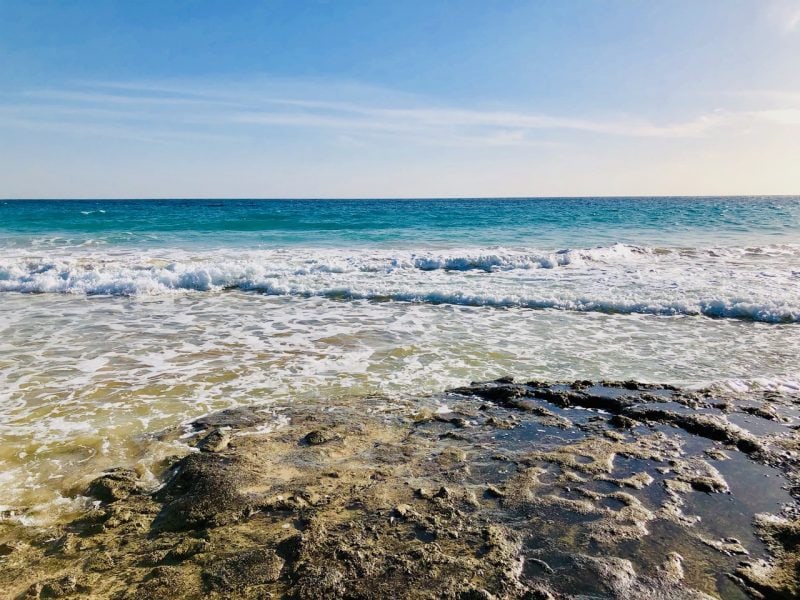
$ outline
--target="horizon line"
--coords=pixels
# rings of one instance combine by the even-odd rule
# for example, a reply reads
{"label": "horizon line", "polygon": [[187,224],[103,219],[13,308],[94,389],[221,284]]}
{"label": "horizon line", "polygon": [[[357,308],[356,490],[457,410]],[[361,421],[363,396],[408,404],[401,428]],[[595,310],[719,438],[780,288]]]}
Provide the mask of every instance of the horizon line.
{"label": "horizon line", "polygon": [[266,197],[183,197],[175,196],[153,197],[42,197],[20,198],[10,197],[0,198],[0,202],[8,202],[29,201],[33,202],[52,201],[266,201],[400,201],[441,200],[571,200],[594,199],[704,199],[727,198],[800,198],[800,193],[796,194],[723,194],[677,195],[672,194],[616,195],[603,194],[597,195],[572,195],[492,196],[375,196],[327,197],[284,196]]}

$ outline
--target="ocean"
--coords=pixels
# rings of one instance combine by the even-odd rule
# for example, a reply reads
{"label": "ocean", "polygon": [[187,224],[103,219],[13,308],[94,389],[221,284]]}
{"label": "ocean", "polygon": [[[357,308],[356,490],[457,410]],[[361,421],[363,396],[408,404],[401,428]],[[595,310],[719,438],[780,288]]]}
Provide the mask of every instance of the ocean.
{"label": "ocean", "polygon": [[0,510],[26,523],[40,523],[69,514],[85,501],[75,492],[106,466],[134,465],[142,474],[155,473],[160,459],[176,452],[175,442],[160,441],[158,432],[218,409],[251,404],[275,404],[274,426],[281,425],[281,405],[315,403],[323,411],[330,398],[380,398],[387,404],[432,395],[446,388],[505,375],[543,380],[630,379],[743,392],[751,389],[800,390],[800,197],[459,199],[447,200],[182,200],[0,201]]}

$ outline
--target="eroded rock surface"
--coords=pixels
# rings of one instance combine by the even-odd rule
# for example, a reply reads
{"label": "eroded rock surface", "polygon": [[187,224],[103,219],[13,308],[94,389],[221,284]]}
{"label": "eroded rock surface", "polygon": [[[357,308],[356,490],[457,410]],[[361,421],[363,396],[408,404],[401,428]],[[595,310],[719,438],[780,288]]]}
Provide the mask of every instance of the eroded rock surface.
{"label": "eroded rock surface", "polygon": [[374,598],[531,599],[604,598],[623,599],[798,598],[800,576],[798,508],[800,440],[795,426],[797,399],[776,395],[742,398],[630,382],[518,383],[505,379],[452,390],[438,397],[439,407],[409,411],[367,398],[357,406],[285,407],[282,427],[273,427],[275,412],[262,406],[226,411],[193,422],[192,450],[166,468],[158,488],[148,488],[132,470],[117,469],[99,476],[87,489],[97,504],[78,520],[47,531],[26,530],[12,539],[0,539],[0,598],[86,597],[125,600],[160,598]]}

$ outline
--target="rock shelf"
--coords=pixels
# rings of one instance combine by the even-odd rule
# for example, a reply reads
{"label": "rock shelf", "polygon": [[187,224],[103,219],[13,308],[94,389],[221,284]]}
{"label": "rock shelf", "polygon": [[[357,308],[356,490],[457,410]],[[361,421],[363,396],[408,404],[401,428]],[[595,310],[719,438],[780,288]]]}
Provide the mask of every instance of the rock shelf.
{"label": "rock shelf", "polygon": [[440,410],[393,408],[382,399],[365,398],[356,405],[284,406],[280,427],[275,425],[275,406],[227,410],[192,422],[189,454],[171,459],[157,488],[148,487],[133,470],[115,469],[96,478],[85,491],[96,503],[81,519],[44,531],[28,529],[0,542],[0,596],[11,599],[84,597],[129,600],[161,598],[289,598],[616,599],[797,598],[800,594],[800,469],[800,434],[794,419],[800,399],[768,393],[743,397],[632,382],[517,383],[507,378],[450,390],[437,397]]}

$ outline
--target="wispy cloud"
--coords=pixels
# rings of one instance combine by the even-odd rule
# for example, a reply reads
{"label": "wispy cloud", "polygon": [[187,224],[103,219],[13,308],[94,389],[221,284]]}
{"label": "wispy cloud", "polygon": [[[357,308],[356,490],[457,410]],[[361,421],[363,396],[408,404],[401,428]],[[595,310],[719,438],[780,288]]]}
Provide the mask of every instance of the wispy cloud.
{"label": "wispy cloud", "polygon": [[656,122],[634,115],[594,118],[526,111],[470,108],[440,105],[425,99],[364,86],[282,81],[275,83],[232,84],[96,82],[76,85],[67,89],[30,90],[0,99],[0,127],[19,127],[63,134],[100,135],[155,142],[194,141],[198,139],[237,139],[269,136],[275,129],[294,130],[329,136],[331,140],[347,140],[347,144],[390,138],[418,144],[475,147],[488,147],[551,144],[564,134],[654,139],[701,138],[721,129],[749,125],[756,122],[798,126],[800,103],[771,104],[746,110],[714,110],[672,122]]}
{"label": "wispy cloud", "polygon": [[800,32],[800,0],[771,0],[766,4],[768,19],[781,31],[787,34]]}
{"label": "wispy cloud", "polygon": [[736,98],[752,104],[756,104],[768,106],[796,106],[800,107],[800,90],[787,89],[783,90],[775,89],[754,89],[752,90],[741,90],[718,92],[715,94],[727,97]]}
{"label": "wispy cloud", "polygon": [[755,111],[752,114],[754,118],[771,122],[779,125],[790,126],[800,126],[800,108],[788,108],[784,109],[774,109]]}

